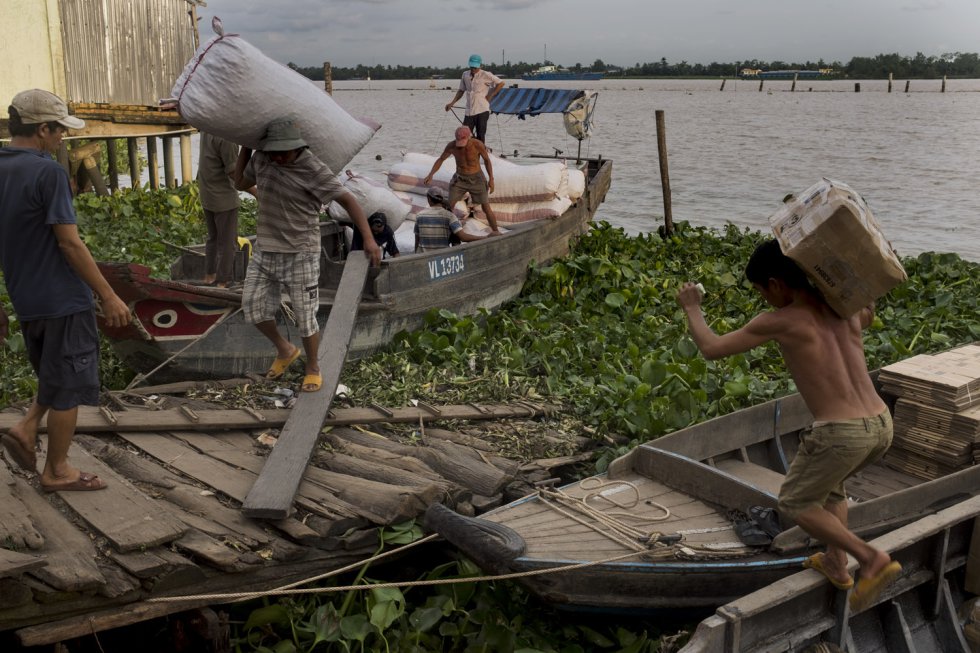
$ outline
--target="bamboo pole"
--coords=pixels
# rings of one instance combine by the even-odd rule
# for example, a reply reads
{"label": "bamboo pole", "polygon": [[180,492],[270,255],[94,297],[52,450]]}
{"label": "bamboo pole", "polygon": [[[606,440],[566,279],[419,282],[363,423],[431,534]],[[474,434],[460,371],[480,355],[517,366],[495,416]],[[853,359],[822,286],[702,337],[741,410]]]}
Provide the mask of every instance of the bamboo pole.
{"label": "bamboo pole", "polygon": [[190,183],[193,179],[192,175],[191,146],[190,134],[181,134],[179,137],[179,145],[181,169],[181,180],[184,185]]}
{"label": "bamboo pole", "polygon": [[946,87],[947,77],[948,76],[944,75],[942,81],[941,90],[942,94],[946,92]]}
{"label": "bamboo pole", "polygon": [[140,177],[139,160],[138,143],[136,138],[130,137],[127,140],[127,145],[131,185],[132,189],[140,186]]}
{"label": "bamboo pole", "polygon": [[758,89],[760,93],[763,89],[764,79],[760,79],[759,89]]}
{"label": "bamboo pole", "polygon": [[113,138],[106,139],[107,163],[109,178],[109,187],[113,193],[119,189],[119,174],[117,162],[117,153],[116,140]]}
{"label": "bamboo pole", "polygon": [[887,93],[891,93],[892,91],[893,79],[893,73],[889,72],[888,77]]}
{"label": "bamboo pole", "polygon": [[149,184],[151,189],[156,190],[159,188],[159,177],[156,136],[146,136],[146,145],[148,166]]}
{"label": "bamboo pole", "polygon": [[724,91],[726,79],[722,78],[720,89],[718,90],[723,91]]}
{"label": "bamboo pole", "polygon": [[658,150],[662,187],[663,191],[664,213],[664,225],[665,235],[669,236],[673,234],[674,230],[671,208],[671,196],[669,180],[667,152],[665,130],[665,119],[663,110],[655,110]]}
{"label": "bamboo pole", "polygon": [[173,137],[169,136],[163,136],[162,142],[164,169],[164,182],[166,188],[172,188],[176,187],[176,178],[172,145]]}
{"label": "bamboo pole", "polygon": [[910,89],[910,80],[907,80],[905,86],[905,93],[908,93]]}
{"label": "bamboo pole", "polygon": [[791,92],[795,92],[797,82],[798,78],[798,73],[794,73],[793,80],[791,87]]}
{"label": "bamboo pole", "polygon": [[325,90],[328,94],[332,95],[333,90],[332,81],[332,66],[330,62],[324,62],[323,66],[324,74],[324,86]]}

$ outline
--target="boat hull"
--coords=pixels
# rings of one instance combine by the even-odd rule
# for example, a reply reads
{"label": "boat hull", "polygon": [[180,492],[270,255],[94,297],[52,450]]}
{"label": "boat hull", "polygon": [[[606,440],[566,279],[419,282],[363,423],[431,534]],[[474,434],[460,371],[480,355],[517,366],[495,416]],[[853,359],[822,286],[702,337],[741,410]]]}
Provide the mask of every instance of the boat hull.
{"label": "boat hull", "polygon": [[[448,249],[387,259],[369,277],[358,312],[348,358],[362,358],[387,345],[398,332],[416,330],[424,325],[425,316],[431,309],[445,309],[459,315],[473,315],[484,309],[493,311],[520,294],[531,263],[544,263],[567,254],[574,240],[585,232],[611,184],[612,161],[590,161],[585,194],[558,218],[515,225],[506,234]],[[100,322],[100,326],[125,364],[139,373],[153,372],[155,382],[232,377],[265,372],[274,356],[273,348],[254,326],[246,322],[240,308],[240,294],[221,289],[203,288],[180,282],[152,278],[145,267],[133,264],[99,263],[102,272],[136,317],[131,325],[114,329]],[[331,255],[321,259],[320,306],[317,317],[322,329],[331,311],[334,291],[343,269],[343,259]],[[299,334],[287,316],[280,312],[276,320],[281,332],[296,345],[302,344]]]}

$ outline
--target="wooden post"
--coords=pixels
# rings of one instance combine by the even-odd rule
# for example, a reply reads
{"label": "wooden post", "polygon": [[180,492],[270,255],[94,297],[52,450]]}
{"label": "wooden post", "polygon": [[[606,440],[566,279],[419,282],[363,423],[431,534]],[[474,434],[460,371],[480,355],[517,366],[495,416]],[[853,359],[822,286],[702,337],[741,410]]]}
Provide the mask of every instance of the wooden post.
{"label": "wooden post", "polygon": [[119,175],[117,161],[117,153],[116,140],[113,138],[106,139],[107,163],[109,178],[109,186],[112,192],[119,190]]}
{"label": "wooden post", "polygon": [[760,93],[763,89],[764,79],[760,79],[759,89],[758,89]]}
{"label": "wooden post", "polygon": [[159,177],[156,136],[146,136],[146,145],[148,166],[149,184],[151,189],[156,190],[159,188]]}
{"label": "wooden post", "polygon": [[855,83],[854,87],[854,91],[856,92],[860,92],[861,91],[861,87],[860,83]]}
{"label": "wooden post", "polygon": [[798,73],[794,73],[793,81],[791,87],[791,92],[794,92],[795,90],[798,78]]}
{"label": "wooden post", "polygon": [[893,77],[893,73],[889,72],[888,77],[887,93],[891,93],[892,91]]}
{"label": "wooden post", "polygon": [[330,62],[324,62],[323,66],[324,74],[324,87],[326,92],[331,95],[333,90],[332,83],[332,67]]}
{"label": "wooden post", "polygon": [[176,178],[172,144],[173,136],[163,136],[162,141],[164,169],[164,179],[165,187],[170,188],[176,187]]}
{"label": "wooden post", "polygon": [[907,80],[906,82],[905,89],[905,93],[908,93],[910,89],[910,80]]}
{"label": "wooden post", "polygon": [[725,83],[726,81],[723,77],[722,79],[720,89],[718,90],[723,91],[724,91]]}
{"label": "wooden post", "polygon": [[131,183],[131,188],[136,188],[140,186],[140,171],[139,160],[138,143],[136,138],[130,137],[127,140],[127,145]]}
{"label": "wooden post", "polygon": [[946,89],[947,76],[945,75],[944,75],[942,80],[941,91],[943,93],[945,93]]}
{"label": "wooden post", "polygon": [[191,143],[190,134],[185,133],[180,135],[179,140],[179,144],[181,168],[181,178],[182,184],[186,185],[192,181]]}
{"label": "wooden post", "polygon": [[663,110],[655,110],[658,150],[661,178],[663,193],[665,229],[665,234],[669,236],[673,234],[674,228],[671,210],[671,197],[669,181],[668,164],[665,131],[665,119]]}

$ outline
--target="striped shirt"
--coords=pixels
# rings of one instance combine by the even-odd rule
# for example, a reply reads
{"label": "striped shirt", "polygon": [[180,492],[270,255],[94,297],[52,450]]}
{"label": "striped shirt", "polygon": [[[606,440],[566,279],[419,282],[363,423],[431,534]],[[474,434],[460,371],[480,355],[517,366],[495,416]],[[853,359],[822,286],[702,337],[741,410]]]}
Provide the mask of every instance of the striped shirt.
{"label": "striped shirt", "polygon": [[422,252],[429,250],[447,248],[451,245],[450,236],[462,230],[462,225],[454,214],[441,207],[431,207],[420,212],[416,216],[415,232],[417,244],[417,251]]}
{"label": "striped shirt", "polygon": [[319,214],[322,206],[327,204],[339,195],[347,191],[327,165],[322,162],[308,149],[304,149],[292,164],[280,165],[273,163],[265,152],[255,151],[244,171],[245,183],[257,185],[258,212],[256,248],[268,252],[292,253],[320,251],[319,232]]}

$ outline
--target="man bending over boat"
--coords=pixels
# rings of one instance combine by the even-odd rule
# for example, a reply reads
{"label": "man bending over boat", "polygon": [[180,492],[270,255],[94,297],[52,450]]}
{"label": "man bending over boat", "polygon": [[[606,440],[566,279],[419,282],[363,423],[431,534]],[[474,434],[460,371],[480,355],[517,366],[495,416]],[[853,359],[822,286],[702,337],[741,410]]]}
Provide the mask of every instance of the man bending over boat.
{"label": "man bending over boat", "polygon": [[279,332],[275,320],[284,288],[288,292],[296,318],[306,358],[302,392],[316,392],[323,384],[318,362],[319,328],[316,316],[319,305],[319,257],[320,253],[319,214],[321,206],[335,200],[347,211],[363,238],[365,254],[375,266],[379,265],[381,254],[361,207],[328,167],[309,150],[298,129],[289,120],[270,123],[259,151],[241,148],[234,172],[236,189],[243,190],[256,186],[258,200],[257,233],[253,255],[248,265],[242,299],[245,318],[273,343],[276,349],[276,357],[266,375],[267,379],[279,379],[302,352]]}
{"label": "man bending over boat", "polygon": [[[454,157],[457,171],[450,184],[449,195],[450,210],[468,191],[474,203],[479,203],[486,217],[493,235],[499,235],[496,219],[489,202],[489,195],[494,189],[494,182],[492,166],[488,151],[481,141],[471,138],[471,131],[466,127],[458,127],[455,133],[455,140],[448,143],[428,174],[422,182],[427,185],[431,184],[433,176],[450,154]],[[481,158],[488,174],[485,178],[480,165]]]}
{"label": "man bending over boat", "polygon": [[[815,422],[801,436],[801,443],[780,490],[778,509],[793,519],[804,531],[827,544],[827,551],[810,557],[803,565],[821,571],[838,589],[853,589],[849,600],[854,613],[872,605],[881,591],[901,573],[901,565],[884,552],[871,546],[847,528],[847,503],[844,480],[884,455],[892,440],[892,422],[888,409],[875,390],[867,369],[861,333],[873,320],[873,304],[848,319],[839,317],[810,283],[803,271],[789,258],[783,254],[777,240],[768,240],[757,247],[746,268],[746,277],[775,310],[763,312],[735,331],[718,336],[707,324],[701,309],[702,292],[695,283],[685,283],[677,297],[687,316],[690,333],[705,358],[711,360],[742,353],[772,341],[777,342],[790,373]],[[848,574],[846,552],[852,555],[860,565],[857,583]]]}
{"label": "man bending over boat", "polygon": [[[78,405],[99,405],[99,338],[97,329],[95,296],[106,325],[120,328],[130,321],[129,308],[110,287],[78,232],[68,173],[49,154],[58,152],[69,129],[82,129],[86,123],[69,113],[65,101],[48,91],[33,89],[16,94],[9,107],[10,147],[0,148],[0,261],[9,295],[18,318],[28,358],[38,378],[36,397],[25,415],[1,439],[9,462],[36,474],[36,443],[42,418],[47,417],[47,454],[39,482],[45,492],[102,490],[108,485],[95,474],[82,471],[70,464],[68,454],[77,423]],[[9,318],[0,304],[0,342],[8,337]]]}

